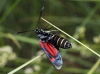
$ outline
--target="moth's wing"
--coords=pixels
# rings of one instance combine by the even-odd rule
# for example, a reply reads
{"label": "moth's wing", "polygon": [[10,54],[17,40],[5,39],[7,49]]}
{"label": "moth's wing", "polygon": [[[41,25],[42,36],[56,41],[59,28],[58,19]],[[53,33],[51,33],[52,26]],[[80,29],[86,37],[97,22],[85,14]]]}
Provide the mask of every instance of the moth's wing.
{"label": "moth's wing", "polygon": [[60,69],[61,69],[63,63],[62,58],[59,51],[58,50],[55,46],[49,43],[40,41],[40,45],[48,58],[55,68],[59,70]]}

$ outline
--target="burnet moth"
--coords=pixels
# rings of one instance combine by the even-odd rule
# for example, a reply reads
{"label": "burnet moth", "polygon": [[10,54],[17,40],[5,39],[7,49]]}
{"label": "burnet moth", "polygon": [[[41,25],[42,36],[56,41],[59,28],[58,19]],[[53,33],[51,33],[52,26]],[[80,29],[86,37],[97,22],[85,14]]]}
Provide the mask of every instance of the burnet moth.
{"label": "burnet moth", "polygon": [[[41,47],[48,58],[55,68],[59,70],[60,69],[61,69],[63,63],[61,55],[59,51],[59,48],[62,48],[67,49],[72,47],[72,43],[66,39],[62,37],[57,35],[58,34],[54,32],[57,32],[57,30],[53,30],[49,31],[48,29],[39,29],[38,27],[39,23],[42,13],[42,12],[44,8],[45,7],[43,7],[40,12],[39,21],[38,19],[37,27],[35,31],[39,39],[39,42]],[[31,30],[27,31],[17,32],[17,34],[27,32],[33,31],[35,30]]]}

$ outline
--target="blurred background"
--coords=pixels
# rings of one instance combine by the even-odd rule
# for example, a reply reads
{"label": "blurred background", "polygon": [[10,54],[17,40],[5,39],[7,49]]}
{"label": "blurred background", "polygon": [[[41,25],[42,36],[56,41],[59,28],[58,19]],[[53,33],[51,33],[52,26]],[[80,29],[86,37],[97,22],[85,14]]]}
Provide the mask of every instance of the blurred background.
{"label": "blurred background", "polygon": [[[37,23],[39,16],[40,10],[44,5],[44,10],[42,16],[44,18],[53,24],[72,36],[91,48],[96,52],[100,54],[100,3],[97,1],[82,1],[54,0],[6,0],[0,0],[0,74],[5,74],[20,66],[36,56],[37,56],[43,53],[43,51],[39,44],[39,39],[38,39],[36,34],[35,31],[21,34],[13,35],[17,32],[20,31],[31,30],[35,30],[37,27]],[[56,70],[52,65],[46,56],[47,55],[44,55],[40,58],[36,60],[19,71],[14,74],[79,74],[81,73],[86,74],[93,66],[97,61],[100,58],[94,54],[90,51],[67,36],[66,37],[63,33],[59,33],[60,36],[64,37],[72,42],[72,48],[67,50],[65,49],[61,49],[60,47],[60,52],[62,56],[64,64],[61,70]],[[44,29],[48,24],[42,20],[40,20],[40,23],[38,27]],[[98,64],[98,68],[94,71],[94,74],[96,74],[100,73],[100,67]],[[49,27],[51,27],[50,24]],[[51,28],[54,29],[56,28]]]}

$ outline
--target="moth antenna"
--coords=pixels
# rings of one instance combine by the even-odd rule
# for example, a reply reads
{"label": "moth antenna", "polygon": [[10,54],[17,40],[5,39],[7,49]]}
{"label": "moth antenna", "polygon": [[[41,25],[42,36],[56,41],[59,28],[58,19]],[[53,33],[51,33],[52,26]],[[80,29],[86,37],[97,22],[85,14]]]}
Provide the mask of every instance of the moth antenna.
{"label": "moth antenna", "polygon": [[39,18],[37,23],[37,27],[38,27],[41,16],[44,8],[43,6],[40,12]]}
{"label": "moth antenna", "polygon": [[[38,21],[37,26],[37,28],[39,23],[42,13],[42,12],[44,8],[43,6],[42,9],[41,9]],[[30,30],[26,31],[16,32],[15,35],[22,33],[33,31],[35,30]]]}
{"label": "moth antenna", "polygon": [[16,32],[15,35],[22,33],[30,32],[31,31],[35,31],[33,30],[30,30],[26,31]]}

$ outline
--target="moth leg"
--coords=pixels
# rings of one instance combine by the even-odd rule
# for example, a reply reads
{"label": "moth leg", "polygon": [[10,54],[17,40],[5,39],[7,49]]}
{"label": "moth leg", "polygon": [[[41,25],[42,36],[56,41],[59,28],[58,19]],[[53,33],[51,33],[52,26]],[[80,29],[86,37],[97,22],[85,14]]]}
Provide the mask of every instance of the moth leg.
{"label": "moth leg", "polygon": [[57,34],[61,32],[57,30],[51,30],[49,31],[44,31],[47,33]]}
{"label": "moth leg", "polygon": [[[52,26],[49,28],[43,30],[49,30],[53,28]],[[47,25],[47,27],[48,27],[48,26]]]}

